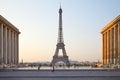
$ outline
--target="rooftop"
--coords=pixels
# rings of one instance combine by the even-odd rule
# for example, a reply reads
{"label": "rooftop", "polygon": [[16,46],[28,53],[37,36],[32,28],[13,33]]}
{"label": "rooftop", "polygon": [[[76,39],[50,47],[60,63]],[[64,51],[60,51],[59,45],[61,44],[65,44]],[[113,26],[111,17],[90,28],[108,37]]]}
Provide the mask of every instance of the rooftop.
{"label": "rooftop", "polygon": [[1,15],[0,16],[0,22],[1,22],[10,27],[16,31],[20,33],[18,28],[17,28],[7,20]]}
{"label": "rooftop", "polygon": [[118,16],[114,19],[102,29],[101,33],[102,33],[108,29],[119,21],[120,21],[120,15]]}

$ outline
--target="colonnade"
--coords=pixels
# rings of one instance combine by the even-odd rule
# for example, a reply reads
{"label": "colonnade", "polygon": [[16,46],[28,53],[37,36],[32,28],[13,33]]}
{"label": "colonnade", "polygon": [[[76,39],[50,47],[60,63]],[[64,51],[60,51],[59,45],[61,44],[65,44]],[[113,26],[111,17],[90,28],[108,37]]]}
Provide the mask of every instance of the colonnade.
{"label": "colonnade", "polygon": [[19,40],[19,32],[20,31],[16,30],[16,28],[10,26],[12,25],[8,26],[10,25],[6,25],[6,22],[5,24],[2,22],[0,22],[0,64],[18,64],[19,56],[18,54],[19,50],[18,52]]}
{"label": "colonnade", "polygon": [[120,63],[120,23],[117,23],[115,24],[111,27],[102,33],[103,37],[102,35],[103,39],[102,37],[103,41],[103,64],[115,64]]}

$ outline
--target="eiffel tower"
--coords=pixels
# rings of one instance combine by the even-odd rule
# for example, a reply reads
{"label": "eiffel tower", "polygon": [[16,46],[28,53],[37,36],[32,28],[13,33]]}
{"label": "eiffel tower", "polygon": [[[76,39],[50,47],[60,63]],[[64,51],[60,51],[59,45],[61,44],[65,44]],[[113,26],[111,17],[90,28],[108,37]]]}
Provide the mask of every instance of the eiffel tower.
{"label": "eiffel tower", "polygon": [[[59,26],[58,39],[56,47],[55,55],[54,53],[53,59],[51,63],[51,65],[55,65],[55,63],[62,61],[63,62],[67,65],[65,66],[69,66],[70,65],[68,57],[66,53],[65,46],[63,38],[62,24],[62,10],[60,6],[59,13]],[[58,54],[60,49],[62,50],[63,56],[59,56]]]}

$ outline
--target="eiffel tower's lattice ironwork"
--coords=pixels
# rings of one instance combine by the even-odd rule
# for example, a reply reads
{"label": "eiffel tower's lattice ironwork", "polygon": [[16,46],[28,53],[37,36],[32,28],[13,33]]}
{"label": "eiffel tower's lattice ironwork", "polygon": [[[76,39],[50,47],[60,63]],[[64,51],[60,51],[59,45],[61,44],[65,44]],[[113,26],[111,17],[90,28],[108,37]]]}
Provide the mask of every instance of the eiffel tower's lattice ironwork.
{"label": "eiffel tower's lattice ironwork", "polygon": [[[68,67],[70,65],[68,57],[66,53],[64,41],[63,37],[63,33],[62,22],[62,10],[60,6],[59,13],[59,26],[58,37],[58,41],[57,42],[55,54],[54,53],[53,59],[51,63],[51,65],[56,65],[54,64],[61,61],[64,62]],[[63,56],[59,56],[58,54],[60,49],[62,50],[63,54]]]}

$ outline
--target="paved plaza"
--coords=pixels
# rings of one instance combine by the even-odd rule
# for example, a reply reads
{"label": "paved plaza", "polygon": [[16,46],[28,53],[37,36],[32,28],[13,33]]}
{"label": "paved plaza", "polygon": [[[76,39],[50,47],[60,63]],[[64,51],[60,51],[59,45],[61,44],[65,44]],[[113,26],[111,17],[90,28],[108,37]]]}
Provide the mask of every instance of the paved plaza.
{"label": "paved plaza", "polygon": [[38,70],[40,71],[36,70],[8,70],[4,71],[0,71],[0,80],[120,80],[120,72],[119,70],[115,71],[117,70],[56,70],[52,72],[51,70]]}

